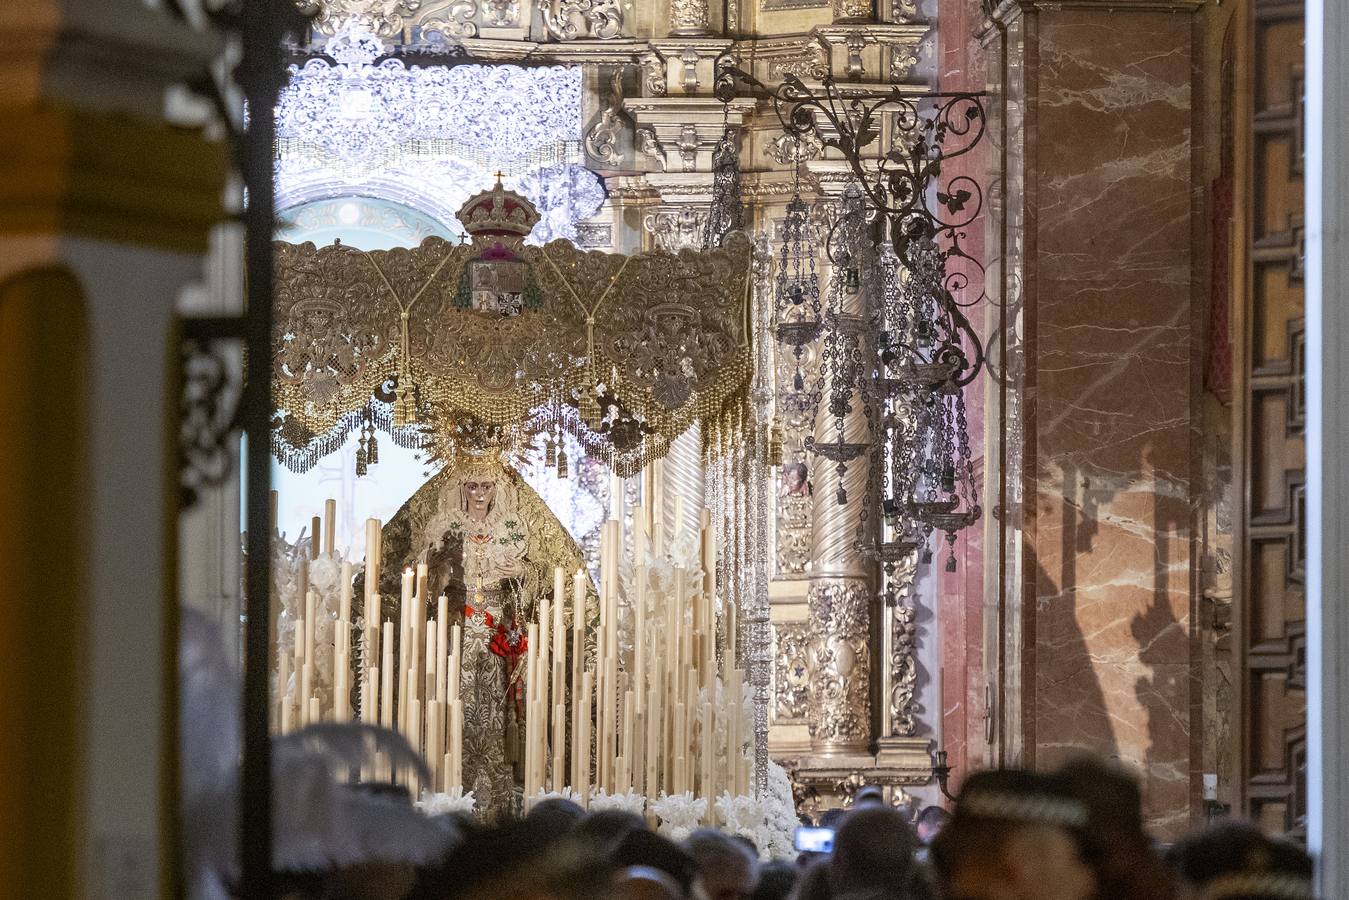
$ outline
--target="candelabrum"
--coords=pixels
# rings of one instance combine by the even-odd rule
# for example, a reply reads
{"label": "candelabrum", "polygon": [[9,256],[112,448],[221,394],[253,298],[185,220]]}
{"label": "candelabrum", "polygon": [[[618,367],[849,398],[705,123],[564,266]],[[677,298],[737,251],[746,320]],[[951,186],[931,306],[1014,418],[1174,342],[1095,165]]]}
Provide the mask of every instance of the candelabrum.
{"label": "candelabrum", "polygon": [[[850,461],[869,453],[871,462],[858,537],[860,550],[888,564],[924,547],[933,531],[944,533],[953,549],[956,533],[980,518],[963,392],[985,367],[985,346],[963,311],[982,301],[983,267],[964,247],[965,230],[982,212],[983,190],[977,180],[965,174],[943,175],[943,167],[974,150],[987,128],[981,94],[972,93],[907,94],[897,86],[882,91],[838,84],[828,76],[816,88],[789,74],[781,84],[768,86],[724,56],[718,62],[716,93],[726,103],[745,89],[768,98],[788,139],[816,143],[845,162],[853,175],[826,245],[832,269],[828,299],[812,333],[806,335],[804,325],[777,329],[777,340],[794,348],[818,339],[821,343],[820,389],[806,392],[827,405],[837,439],[813,442],[808,449],[844,470]],[[795,257],[802,203],[795,195],[784,226],[778,307],[803,307],[809,281]],[[867,442],[850,441],[844,423],[859,410],[866,418]],[[857,501],[839,490],[839,504]],[[947,560],[948,571],[955,567],[954,549]],[[884,150],[881,132],[891,131]]]}
{"label": "candelabrum", "polygon": [[934,751],[932,769],[933,775],[943,796],[953,802],[957,799],[948,791],[948,783],[952,768],[947,762],[947,755],[946,751],[939,749]]}

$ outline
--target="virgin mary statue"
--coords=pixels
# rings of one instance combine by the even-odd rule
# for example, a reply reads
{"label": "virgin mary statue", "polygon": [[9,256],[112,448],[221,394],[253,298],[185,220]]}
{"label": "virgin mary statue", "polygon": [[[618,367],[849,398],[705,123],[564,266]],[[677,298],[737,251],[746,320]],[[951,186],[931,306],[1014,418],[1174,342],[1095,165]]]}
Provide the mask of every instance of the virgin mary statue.
{"label": "virgin mary statue", "polygon": [[[451,622],[464,626],[460,696],[464,706],[463,789],[474,791],[478,811],[490,818],[518,811],[522,801],[526,638],[529,623],[538,622],[539,599],[553,590],[555,566],[568,573],[584,568],[580,548],[547,506],[516,471],[494,456],[459,458],[422,486],[384,527],[380,585],[384,619],[397,621],[402,569],[419,562],[428,564],[427,608],[417,611],[424,619],[434,615],[438,596],[448,596]],[[570,591],[564,592],[564,621],[569,628],[573,614]],[[595,616],[588,590],[586,622]]]}

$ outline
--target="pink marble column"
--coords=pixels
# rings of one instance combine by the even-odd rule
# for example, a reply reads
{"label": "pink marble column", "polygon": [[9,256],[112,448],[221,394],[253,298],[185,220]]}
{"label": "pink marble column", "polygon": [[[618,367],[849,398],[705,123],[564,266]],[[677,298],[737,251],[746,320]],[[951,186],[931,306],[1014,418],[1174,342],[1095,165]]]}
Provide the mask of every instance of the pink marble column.
{"label": "pink marble column", "polygon": [[1008,25],[1009,96],[1024,96],[1023,167],[1011,172],[1009,202],[1023,217],[1025,322],[1023,587],[1021,613],[1020,752],[1028,765],[1051,767],[1084,749],[1117,758],[1143,776],[1147,817],[1160,834],[1173,835],[1188,826],[1194,798],[1191,752],[1191,607],[1198,561],[1193,558],[1191,509],[1197,363],[1191,242],[1194,224],[1191,128],[1192,6],[1125,2],[1028,5]]}
{"label": "pink marble column", "polygon": [[[987,766],[991,759],[985,728],[987,674],[983,665],[985,565],[996,565],[996,558],[985,555],[985,519],[960,533],[954,549],[958,564],[954,572],[945,571],[947,544],[938,536],[933,566],[940,665],[940,711],[939,746],[946,751],[952,773],[950,785],[953,793],[968,772]],[[987,86],[987,65],[992,57],[976,38],[983,23],[982,0],[946,0],[937,19],[937,89],[944,91],[984,91]],[[987,186],[981,215],[965,229],[962,244],[976,258],[991,265],[997,248],[985,240],[986,221],[994,201],[987,176],[998,157],[995,138],[990,134],[969,154],[950,159],[943,170],[944,180],[968,176]],[[968,424],[978,483],[982,484],[988,474],[984,427],[986,394],[982,381],[966,391]],[[977,291],[988,288],[988,280],[973,271],[969,288],[959,301],[970,305],[970,318],[986,339],[987,303],[977,303]]]}

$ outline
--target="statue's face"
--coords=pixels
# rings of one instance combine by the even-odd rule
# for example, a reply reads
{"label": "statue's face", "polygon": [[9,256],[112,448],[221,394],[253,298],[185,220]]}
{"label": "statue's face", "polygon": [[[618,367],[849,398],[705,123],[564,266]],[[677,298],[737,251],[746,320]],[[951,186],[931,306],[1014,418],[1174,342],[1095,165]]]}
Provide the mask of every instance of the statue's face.
{"label": "statue's face", "polygon": [[475,480],[465,481],[463,488],[470,512],[479,515],[485,515],[489,508],[494,498],[496,486],[494,481],[488,480]]}

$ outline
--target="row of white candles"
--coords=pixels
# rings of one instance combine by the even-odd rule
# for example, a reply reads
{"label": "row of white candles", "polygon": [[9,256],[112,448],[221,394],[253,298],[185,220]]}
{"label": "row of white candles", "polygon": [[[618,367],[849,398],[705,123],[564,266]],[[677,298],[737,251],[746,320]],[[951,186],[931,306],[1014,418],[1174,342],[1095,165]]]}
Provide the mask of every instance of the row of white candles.
{"label": "row of white candles", "polygon": [[[700,552],[704,581],[696,585],[689,569],[675,567],[672,592],[649,597],[648,544],[659,559],[665,552],[662,526],[648,536],[651,518],[641,506],[633,510],[631,651],[625,655],[619,645],[619,562],[624,550],[618,503],[601,532],[598,624],[590,635],[585,615],[587,579],[580,569],[571,576],[573,621],[565,622],[565,572],[555,568],[552,596],[540,599],[538,621],[526,625],[524,797],[571,788],[584,802],[594,789],[647,795],[690,792],[705,797],[749,792],[749,759],[744,755],[743,672],[736,668],[736,611],[727,604],[721,643],[725,674],[718,699],[718,639],[713,592],[716,552],[709,511],[702,511]],[[414,791],[472,789],[462,784],[464,709],[459,690],[464,641],[460,625],[451,625],[448,597],[438,597],[435,618],[427,619],[426,565],[404,569],[397,622],[380,620],[381,523],[371,518],[366,524],[364,667],[360,699],[362,718],[399,731],[423,755],[432,774],[432,784],[410,784]],[[305,617],[296,624],[293,653],[280,656],[280,684],[286,685],[292,671],[298,676],[298,712],[282,690],[281,730],[323,719],[326,710],[313,684],[317,595],[305,587]],[[342,563],[330,713],[338,721],[350,721],[352,566]],[[324,552],[333,555],[334,500],[326,503]],[[363,778],[398,778],[382,761]],[[319,553],[319,518],[314,518],[313,553]],[[587,648],[594,646],[593,665],[587,665]],[[721,724],[723,744],[712,741]]]}

